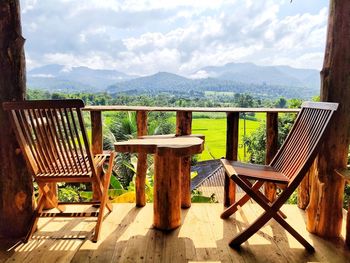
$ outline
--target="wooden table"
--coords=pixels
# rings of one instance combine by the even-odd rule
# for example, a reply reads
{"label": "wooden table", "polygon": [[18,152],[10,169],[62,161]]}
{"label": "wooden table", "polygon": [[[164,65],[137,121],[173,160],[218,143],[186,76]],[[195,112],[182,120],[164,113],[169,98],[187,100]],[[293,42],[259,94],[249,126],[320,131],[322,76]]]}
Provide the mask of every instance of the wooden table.
{"label": "wooden table", "polygon": [[181,189],[181,158],[193,155],[202,152],[204,147],[204,136],[196,137],[198,136],[145,136],[138,139],[115,143],[115,150],[118,152],[127,152],[155,154],[155,161],[154,165],[155,169],[154,182],[154,227],[161,230],[169,230],[174,229],[181,225],[181,191],[190,191],[190,189]]}

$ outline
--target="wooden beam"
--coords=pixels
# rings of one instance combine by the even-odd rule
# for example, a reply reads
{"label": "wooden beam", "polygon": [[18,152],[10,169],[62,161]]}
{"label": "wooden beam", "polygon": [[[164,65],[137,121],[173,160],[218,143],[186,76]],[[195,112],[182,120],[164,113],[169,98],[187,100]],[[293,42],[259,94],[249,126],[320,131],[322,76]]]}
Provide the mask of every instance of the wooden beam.
{"label": "wooden beam", "polygon": [[[226,159],[231,160],[237,160],[238,155],[239,121],[239,112],[228,112],[227,115],[227,121],[226,144]],[[224,206],[227,207],[231,205],[235,202],[235,198],[236,186],[234,182],[225,174],[224,191]]]}
{"label": "wooden beam", "polygon": [[[350,247],[350,205],[348,205],[348,210],[346,220],[346,231],[345,242],[348,247]],[[336,168],[335,173],[343,179],[346,183],[350,183],[350,171],[347,167],[347,169],[343,169],[337,170]]]}
{"label": "wooden beam", "polygon": [[[135,185],[136,183],[136,206],[141,207],[145,206],[146,204],[145,184],[147,168],[147,154],[145,153],[138,153],[137,167]],[[148,131],[147,126],[147,116],[148,112],[146,111],[137,111],[136,113],[137,131],[137,135],[138,137],[142,136],[147,135]]]}
{"label": "wooden beam", "polygon": [[336,175],[335,169],[342,169],[346,168],[349,142],[350,114],[350,18],[350,1],[336,0],[331,0],[330,4],[328,22],[328,28],[324,61],[323,68],[321,72],[321,101],[335,102],[339,102],[339,108],[335,114],[328,133],[325,137],[325,142],[321,150],[317,159],[316,168],[313,174],[311,190],[310,202],[307,208],[307,229],[311,232],[323,237],[339,237],[341,233],[342,219],[342,204],[344,189],[344,180]]}
{"label": "wooden beam", "polygon": [[94,155],[103,153],[103,139],[102,120],[102,112],[100,111],[91,111],[90,114],[91,119],[91,123],[92,135],[91,133],[92,141],[92,152]]}
{"label": "wooden beam", "polygon": [[[181,160],[181,208],[189,208],[191,205],[191,156],[186,157],[182,157]],[[176,120],[176,135],[179,136],[186,135],[190,135],[192,131],[192,112],[188,111],[177,111]]]}
{"label": "wooden beam", "polygon": [[[278,113],[276,112],[267,112],[266,119],[266,154],[265,163],[268,164],[270,163],[277,152],[278,150]],[[275,200],[276,196],[276,188],[277,190],[276,184],[272,183],[266,183],[264,184],[264,188],[265,196],[270,200],[268,201],[273,202]]]}
{"label": "wooden beam", "polygon": [[[0,207],[0,236],[11,237],[18,237],[25,236],[31,218],[33,213],[33,188],[32,179],[27,170],[26,164],[22,155],[11,127],[7,113],[5,113],[0,105],[0,197],[1,202]],[[20,13],[20,0],[4,0],[0,2],[0,98],[0,102],[16,100],[24,100],[26,91],[25,81],[26,77],[25,67],[24,44],[25,40],[22,36]]]}

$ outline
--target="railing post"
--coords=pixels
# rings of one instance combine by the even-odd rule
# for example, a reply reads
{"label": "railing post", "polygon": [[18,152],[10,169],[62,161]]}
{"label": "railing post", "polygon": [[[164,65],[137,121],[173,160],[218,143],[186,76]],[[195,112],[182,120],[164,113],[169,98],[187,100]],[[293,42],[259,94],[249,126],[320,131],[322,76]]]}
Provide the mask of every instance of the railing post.
{"label": "railing post", "polygon": [[[147,154],[145,153],[138,153],[137,167],[135,185],[136,183],[136,206],[141,207],[145,206],[146,204],[145,184],[147,168]],[[148,112],[146,111],[136,111],[137,133],[138,137],[142,136],[147,135],[148,131],[147,130],[147,116]]]}
{"label": "railing post", "polygon": [[92,152],[94,155],[103,153],[103,140],[102,121],[102,115],[101,111],[91,111],[90,114],[91,119],[92,139]]}
{"label": "railing post", "polygon": [[[239,112],[227,112],[227,121],[226,144],[226,159],[236,161],[238,156],[239,121]],[[235,183],[225,174],[224,195],[224,206],[227,207],[231,205],[235,202],[235,197],[236,187]]]}
{"label": "railing post", "polygon": [[[266,154],[265,163],[268,164],[270,163],[277,152],[278,150],[278,112],[267,112],[266,119]],[[272,183],[265,183],[264,187],[265,195],[271,202],[275,200],[276,196],[276,184]]]}
{"label": "railing post", "polygon": [[[191,189],[190,191],[191,183],[191,156],[181,158],[181,208],[189,208],[191,205]],[[192,112],[188,111],[177,111],[176,120],[176,136],[186,135],[190,135],[192,130]]]}
{"label": "railing post", "polygon": [[[92,141],[91,145],[92,154],[94,155],[103,153],[103,140],[102,119],[102,112],[100,111],[90,111],[91,125],[91,133]],[[93,196],[93,200],[98,200],[101,198],[97,189],[98,186],[93,183],[92,186]],[[102,173],[102,170],[99,170],[98,173]]]}

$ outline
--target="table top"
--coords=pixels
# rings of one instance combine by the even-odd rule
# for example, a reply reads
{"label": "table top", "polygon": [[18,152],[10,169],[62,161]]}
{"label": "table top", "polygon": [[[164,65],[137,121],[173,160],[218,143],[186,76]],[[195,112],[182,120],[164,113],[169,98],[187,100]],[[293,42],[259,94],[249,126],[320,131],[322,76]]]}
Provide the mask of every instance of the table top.
{"label": "table top", "polygon": [[185,136],[163,135],[156,135],[154,136],[144,136],[137,139],[127,140],[129,141],[118,142],[114,144],[116,152],[137,152],[156,154],[160,155],[167,154],[173,154],[177,156],[187,156],[203,152],[204,146],[204,136],[200,135],[194,136],[195,135]]}

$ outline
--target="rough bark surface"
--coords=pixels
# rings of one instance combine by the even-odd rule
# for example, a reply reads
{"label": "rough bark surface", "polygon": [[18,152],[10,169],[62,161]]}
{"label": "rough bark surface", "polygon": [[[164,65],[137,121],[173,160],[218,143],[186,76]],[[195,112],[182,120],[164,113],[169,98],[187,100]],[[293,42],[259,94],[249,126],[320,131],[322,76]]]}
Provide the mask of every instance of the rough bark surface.
{"label": "rough bark surface", "polygon": [[[136,176],[135,185],[136,183],[136,204],[138,207],[142,207],[146,205],[146,200],[145,185],[147,169],[147,154],[145,153],[138,153],[137,169]],[[142,136],[147,135],[148,131],[147,126],[147,114],[149,114],[145,111],[137,111],[136,115],[137,127],[137,134],[138,136]]]}
{"label": "rough bark surface", "polygon": [[[233,112],[231,113],[227,113],[227,117],[226,146],[226,159],[236,161],[238,156],[238,149],[239,127],[239,112]],[[231,180],[227,174],[225,174],[224,189],[224,206],[227,207],[235,203],[236,184]]]}
{"label": "rough bark surface", "polygon": [[[32,192],[33,194],[32,179],[28,173],[26,167],[24,160],[18,149],[17,142],[11,128],[7,113],[6,114],[0,106],[0,205],[0,235],[8,237],[19,237],[25,234],[33,211]],[[25,96],[25,73],[24,40],[21,30],[19,0],[4,0],[0,2],[0,102],[16,100],[23,100]]]}
{"label": "rough bark surface", "polygon": [[297,204],[299,208],[305,210],[307,207],[310,201],[310,197],[312,178],[313,178],[312,175],[314,174],[314,170],[316,169],[315,164],[315,162],[311,167],[309,171],[305,176],[298,188],[297,191],[297,196],[298,194],[297,200]]}
{"label": "rough bark surface", "polygon": [[338,0],[331,0],[328,22],[328,27],[326,49],[323,68],[321,72],[321,101],[337,102],[341,103],[335,115],[324,144],[316,161],[316,167],[312,182],[310,201],[307,211],[307,229],[311,232],[324,237],[335,237],[340,236],[342,220],[342,205],[344,184],[343,180],[335,174],[334,169],[346,168],[349,141],[350,107],[350,5],[350,1]]}
{"label": "rough bark surface", "polygon": [[[181,208],[189,208],[191,205],[191,176],[190,178],[191,172],[191,157],[190,156],[186,157],[181,157],[181,175],[182,173],[181,180]],[[176,135],[179,136],[186,135],[190,135],[192,131],[192,112],[182,111],[178,111],[176,119]]]}
{"label": "rough bark surface", "polygon": [[[266,158],[265,162],[266,164],[270,164],[270,163],[277,152],[278,150],[278,113],[273,112],[271,113],[267,113],[266,120]],[[272,183],[266,183],[265,182],[264,187],[265,196],[272,202],[275,200],[276,196],[276,191],[277,189],[276,184]]]}

